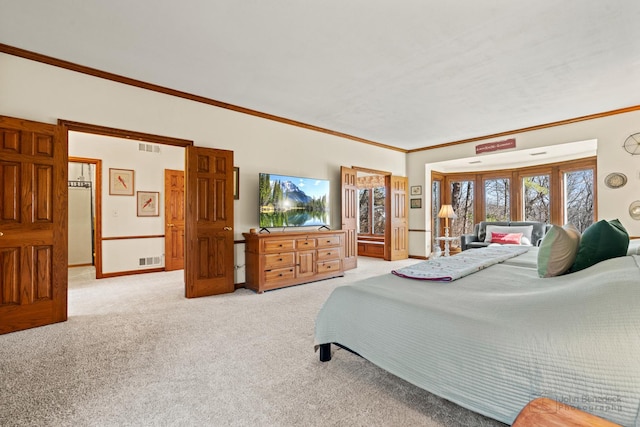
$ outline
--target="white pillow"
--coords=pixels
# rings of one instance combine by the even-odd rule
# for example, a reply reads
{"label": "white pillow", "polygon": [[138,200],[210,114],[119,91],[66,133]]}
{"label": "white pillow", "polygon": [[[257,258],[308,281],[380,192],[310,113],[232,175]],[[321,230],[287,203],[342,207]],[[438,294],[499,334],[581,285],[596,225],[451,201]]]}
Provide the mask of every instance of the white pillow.
{"label": "white pillow", "polygon": [[492,239],[491,232],[502,233],[522,233],[521,244],[526,244],[531,245],[531,237],[533,229],[533,225],[525,226],[506,226],[486,225],[486,234],[484,242],[490,243]]}
{"label": "white pillow", "polygon": [[538,253],[537,260],[537,268],[539,276],[543,278],[559,276],[566,273],[574,263],[579,248],[581,237],[581,233],[571,224],[567,224],[561,227],[554,224],[543,237]]}

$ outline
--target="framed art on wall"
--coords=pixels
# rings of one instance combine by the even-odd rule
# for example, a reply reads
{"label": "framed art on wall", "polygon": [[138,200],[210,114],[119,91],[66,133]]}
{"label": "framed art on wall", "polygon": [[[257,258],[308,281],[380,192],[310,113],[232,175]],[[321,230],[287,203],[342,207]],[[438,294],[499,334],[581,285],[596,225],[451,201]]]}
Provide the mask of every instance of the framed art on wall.
{"label": "framed art on wall", "polygon": [[134,196],[134,170],[110,168],[109,171],[109,195],[117,195]]}
{"label": "framed art on wall", "polygon": [[411,186],[410,189],[410,195],[422,195],[422,186],[418,185],[416,186]]}
{"label": "framed art on wall", "polygon": [[137,216],[142,217],[159,216],[159,192],[141,191],[137,191]]}
{"label": "framed art on wall", "polygon": [[421,208],[422,206],[422,199],[420,198],[412,198],[414,199],[410,199],[410,207],[413,208]]}

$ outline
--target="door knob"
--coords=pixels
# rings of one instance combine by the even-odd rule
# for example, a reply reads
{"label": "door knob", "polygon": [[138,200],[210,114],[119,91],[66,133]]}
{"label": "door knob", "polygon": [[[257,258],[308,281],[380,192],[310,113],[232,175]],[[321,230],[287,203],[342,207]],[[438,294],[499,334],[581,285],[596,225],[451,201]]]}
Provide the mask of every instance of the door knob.
{"label": "door knob", "polygon": [[231,231],[232,229],[232,227],[226,226],[224,228],[225,231]]}
{"label": "door knob", "polygon": [[2,232],[0,232],[0,237],[4,235],[4,233]]}
{"label": "door knob", "polygon": [[171,224],[167,224],[168,227],[174,227],[174,224],[170,223]]}

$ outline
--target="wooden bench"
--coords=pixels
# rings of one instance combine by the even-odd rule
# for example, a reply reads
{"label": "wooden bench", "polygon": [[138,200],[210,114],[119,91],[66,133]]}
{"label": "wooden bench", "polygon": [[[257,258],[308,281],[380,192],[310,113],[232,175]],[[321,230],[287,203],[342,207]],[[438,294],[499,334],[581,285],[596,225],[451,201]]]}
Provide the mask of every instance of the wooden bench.
{"label": "wooden bench", "polygon": [[358,256],[366,256],[380,258],[384,258],[384,237],[358,236],[357,240]]}
{"label": "wooden bench", "polygon": [[519,414],[512,425],[514,427],[576,427],[580,426],[603,427],[620,427],[619,425],[583,411],[569,405],[547,398],[537,398],[528,403]]}

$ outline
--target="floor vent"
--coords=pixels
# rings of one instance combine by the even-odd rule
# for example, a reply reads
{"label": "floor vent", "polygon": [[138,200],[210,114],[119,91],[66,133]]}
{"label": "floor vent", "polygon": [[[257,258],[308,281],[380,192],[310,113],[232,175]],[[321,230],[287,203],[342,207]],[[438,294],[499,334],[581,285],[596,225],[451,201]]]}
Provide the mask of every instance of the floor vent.
{"label": "floor vent", "polygon": [[145,266],[160,265],[161,263],[161,257],[157,256],[155,257],[151,257],[139,258],[139,266]]}

